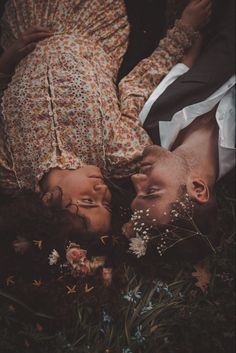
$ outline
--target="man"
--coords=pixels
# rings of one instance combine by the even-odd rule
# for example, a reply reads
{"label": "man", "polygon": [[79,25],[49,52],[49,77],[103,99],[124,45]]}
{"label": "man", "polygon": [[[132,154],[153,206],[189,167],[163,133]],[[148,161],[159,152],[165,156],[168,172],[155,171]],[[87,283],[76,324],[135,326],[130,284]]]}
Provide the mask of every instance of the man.
{"label": "man", "polygon": [[[233,168],[235,164],[235,136],[234,132],[235,122],[234,89],[235,84],[234,67],[235,58],[234,47],[234,22],[233,13],[234,4],[230,1],[227,14],[222,23],[219,32],[202,54],[194,66],[190,69],[184,64],[178,64],[161,83],[153,93],[145,105],[140,115],[140,120],[151,137],[153,142],[162,146],[152,146],[144,150],[140,171],[131,178],[137,194],[132,203],[132,208],[134,212],[135,234],[142,238],[142,233],[145,226],[151,232],[162,229],[159,233],[163,235],[163,225],[168,225],[171,231],[165,240],[159,236],[158,250],[161,255],[167,250],[177,244],[184,253],[196,258],[205,253],[207,243],[211,247],[215,240],[216,210],[214,187],[217,180]],[[190,68],[196,53],[196,47],[185,58],[185,62]],[[214,55],[218,60],[213,60]],[[188,241],[181,241],[188,238]]]}

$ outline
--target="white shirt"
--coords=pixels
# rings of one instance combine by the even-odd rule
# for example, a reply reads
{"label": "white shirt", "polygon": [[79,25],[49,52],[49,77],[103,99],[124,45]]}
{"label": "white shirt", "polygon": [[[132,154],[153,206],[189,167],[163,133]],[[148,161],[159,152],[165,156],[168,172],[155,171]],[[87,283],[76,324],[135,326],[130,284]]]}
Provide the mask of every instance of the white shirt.
{"label": "white shirt", "polygon": [[[235,166],[235,87],[236,77],[234,75],[214,93],[204,101],[188,106],[178,112],[173,116],[171,121],[159,121],[159,128],[161,145],[169,150],[177,137],[180,131],[189,125],[198,117],[210,111],[219,103],[216,113],[216,118],[219,128],[219,179]],[[176,64],[169,73],[158,86],[151,95],[141,111],[139,118],[143,125],[153,104],[156,100],[166,89],[170,85],[180,76],[187,72],[189,69],[185,64]]]}

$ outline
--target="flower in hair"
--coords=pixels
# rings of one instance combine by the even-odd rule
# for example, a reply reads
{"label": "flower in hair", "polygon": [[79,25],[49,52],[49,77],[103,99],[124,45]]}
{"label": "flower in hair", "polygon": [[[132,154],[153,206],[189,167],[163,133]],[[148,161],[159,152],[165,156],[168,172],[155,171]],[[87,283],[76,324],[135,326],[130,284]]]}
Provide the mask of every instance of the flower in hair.
{"label": "flower in hair", "polygon": [[87,257],[87,251],[79,247],[81,246],[75,243],[71,243],[68,247],[66,251],[66,258],[69,263],[74,267],[75,265],[84,263],[86,261]]}
{"label": "flower in hair", "polygon": [[75,243],[71,243],[68,247],[66,251],[66,258],[68,262],[72,267],[75,273],[79,274],[80,273],[87,274],[91,272],[91,269],[89,261],[87,258],[87,251],[83,249],[81,249],[79,245]]}
{"label": "flower in hair", "polygon": [[93,273],[98,268],[104,266],[105,262],[105,257],[100,256],[96,257],[93,257],[90,259],[87,258],[87,250],[81,248],[79,244],[74,243],[70,243],[66,250],[66,254],[67,266],[68,268],[68,266],[72,268],[72,275],[76,277],[79,275],[89,275]]}

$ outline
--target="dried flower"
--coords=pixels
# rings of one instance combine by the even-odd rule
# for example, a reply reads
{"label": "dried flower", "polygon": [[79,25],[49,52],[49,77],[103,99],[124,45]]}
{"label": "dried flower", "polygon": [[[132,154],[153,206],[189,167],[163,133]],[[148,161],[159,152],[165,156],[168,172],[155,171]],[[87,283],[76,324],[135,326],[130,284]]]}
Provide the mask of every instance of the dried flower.
{"label": "dried flower", "polygon": [[15,284],[14,277],[15,276],[9,276],[6,280],[6,284],[7,286],[14,285]]}
{"label": "dried flower", "polygon": [[112,268],[103,268],[102,276],[103,280],[105,286],[110,286],[112,281]]}
{"label": "dried flower", "polygon": [[94,271],[100,267],[104,266],[105,262],[105,257],[102,256],[92,257],[90,261],[87,257],[87,251],[83,249],[81,249],[79,244],[73,243],[71,243],[68,248],[67,247],[66,254],[67,264],[64,264],[64,268],[65,267],[72,266],[71,273],[74,277],[78,277],[80,275],[89,275],[93,273]]}
{"label": "dried flower", "polygon": [[75,294],[76,292],[76,285],[72,286],[74,287],[66,286],[66,287],[68,291],[67,290],[67,294]]}
{"label": "dried flower", "polygon": [[92,286],[93,287],[89,287],[87,283],[86,283],[84,291],[86,292],[84,293],[88,293],[90,292],[95,288]]}
{"label": "dried flower", "polygon": [[76,267],[77,264],[84,264],[87,258],[86,259],[87,253],[87,251],[83,249],[81,249],[79,245],[74,243],[71,243],[66,252],[66,258],[70,265],[71,263],[72,267]]}
{"label": "dried flower", "polygon": [[30,246],[30,242],[24,238],[22,237],[17,237],[17,239],[13,241],[13,243],[12,244],[15,252],[20,254],[23,255],[29,250]]}
{"label": "dried flower", "polygon": [[41,287],[42,285],[42,280],[34,280],[32,284],[36,287]]}
{"label": "dried flower", "polygon": [[106,242],[109,240],[109,236],[102,236],[101,235],[100,240],[104,246],[105,244],[106,246]]}
{"label": "dried flower", "polygon": [[104,256],[95,256],[97,257],[92,257],[89,263],[89,265],[91,269],[91,270],[95,270],[99,267],[100,267],[104,266],[105,262],[105,260],[106,260]]}
{"label": "dried flower", "polygon": [[34,245],[36,246],[41,250],[42,250],[43,242],[43,240],[33,240]]}
{"label": "dried flower", "polygon": [[134,225],[133,221],[131,219],[130,221],[124,224],[122,228],[122,232],[125,236],[126,237],[129,239],[135,236]]}
{"label": "dried flower", "polygon": [[81,274],[87,274],[91,273],[91,268],[89,260],[87,258],[87,251],[83,249],[81,249],[79,245],[75,243],[71,243],[67,249],[66,252],[66,258],[68,262],[68,264],[72,267],[72,271],[71,271],[73,276],[77,276]]}

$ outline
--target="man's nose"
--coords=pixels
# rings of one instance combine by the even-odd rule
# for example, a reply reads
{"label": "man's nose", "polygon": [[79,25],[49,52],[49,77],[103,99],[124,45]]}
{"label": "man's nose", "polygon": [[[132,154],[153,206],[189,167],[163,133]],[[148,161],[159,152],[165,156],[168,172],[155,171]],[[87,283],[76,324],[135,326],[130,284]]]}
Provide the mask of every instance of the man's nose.
{"label": "man's nose", "polygon": [[136,190],[137,194],[141,192],[142,192],[146,185],[148,178],[148,176],[144,174],[140,174],[142,173],[138,174],[134,174],[131,178],[133,184]]}
{"label": "man's nose", "polygon": [[95,184],[94,186],[94,190],[100,194],[105,195],[108,190],[108,186],[105,184]]}

